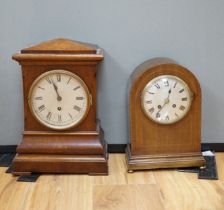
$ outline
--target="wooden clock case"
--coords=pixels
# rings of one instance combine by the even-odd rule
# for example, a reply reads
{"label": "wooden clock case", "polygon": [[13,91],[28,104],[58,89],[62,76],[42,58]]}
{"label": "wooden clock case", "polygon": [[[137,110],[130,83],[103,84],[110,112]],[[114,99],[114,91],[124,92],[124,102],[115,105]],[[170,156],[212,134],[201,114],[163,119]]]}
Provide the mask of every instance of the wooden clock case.
{"label": "wooden clock case", "polygon": [[[12,165],[14,174],[28,174],[32,172],[49,173],[67,173],[108,174],[108,163],[107,144],[104,139],[104,134],[96,117],[96,105],[97,101],[96,92],[97,94],[96,81],[97,65],[103,58],[103,51],[96,46],[92,45],[65,39],[55,39],[50,41],[41,43],[35,46],[21,50],[21,53],[13,55],[13,59],[19,62],[22,67],[24,102],[24,129],[22,141],[17,148],[17,154]],[[37,77],[46,72],[54,69],[63,69],[76,74],[84,81],[88,88],[92,97],[92,102],[87,117],[78,125],[67,130],[58,131],[45,127],[36,120],[30,111],[27,98],[31,85]]]}
{"label": "wooden clock case", "polygon": [[[126,160],[129,172],[134,170],[160,168],[192,167],[195,166],[204,166],[205,162],[201,152],[201,91],[199,83],[195,76],[190,71],[176,63],[175,61],[167,58],[156,58],[147,61],[137,67],[131,76],[129,87],[129,119],[130,125],[129,129],[130,141],[126,149]],[[165,125],[158,124],[147,118],[141,107],[141,95],[142,91],[148,82],[154,78],[161,75],[173,75],[178,77],[187,83],[194,95],[192,103],[189,111],[185,117],[179,121],[173,124]]]}

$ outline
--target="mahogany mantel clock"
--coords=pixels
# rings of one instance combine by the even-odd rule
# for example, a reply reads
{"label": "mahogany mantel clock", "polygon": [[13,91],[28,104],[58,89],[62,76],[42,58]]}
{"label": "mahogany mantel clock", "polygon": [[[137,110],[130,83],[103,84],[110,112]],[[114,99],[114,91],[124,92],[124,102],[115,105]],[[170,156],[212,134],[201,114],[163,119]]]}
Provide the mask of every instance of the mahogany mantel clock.
{"label": "mahogany mantel clock", "polygon": [[17,148],[17,154],[13,162],[13,174],[21,174],[34,172],[49,173],[77,173],[100,174],[107,174],[108,170],[107,161],[108,157],[107,152],[107,145],[104,139],[104,135],[96,116],[96,79],[97,65],[103,58],[102,50],[93,45],[86,44],[65,39],[56,39],[50,41],[41,43],[35,46],[21,50],[21,53],[13,55],[13,59],[19,62],[22,67],[23,78],[25,127],[22,141]]}
{"label": "mahogany mantel clock", "polygon": [[205,166],[205,161],[201,153],[201,144],[200,140],[201,136],[201,89],[198,81],[190,71],[170,59],[164,58],[157,58],[146,61],[138,67],[131,76],[129,92],[130,142],[127,147],[126,152],[126,159],[129,173],[134,170],[158,168],[182,167],[201,166]]}

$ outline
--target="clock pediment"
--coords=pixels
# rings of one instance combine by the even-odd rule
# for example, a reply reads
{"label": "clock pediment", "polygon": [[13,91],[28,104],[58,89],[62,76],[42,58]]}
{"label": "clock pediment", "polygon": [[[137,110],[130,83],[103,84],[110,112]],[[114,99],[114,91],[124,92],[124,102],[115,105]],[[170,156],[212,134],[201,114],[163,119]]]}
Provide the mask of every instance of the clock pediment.
{"label": "clock pediment", "polygon": [[36,45],[26,48],[22,49],[19,53],[13,55],[12,58],[17,61],[22,62],[33,62],[38,61],[36,62],[42,61],[47,62],[45,61],[62,62],[60,61],[67,62],[78,62],[82,61],[97,62],[103,60],[103,50],[96,45],[62,38],[57,38],[59,39],[55,39],[44,42],[42,42]]}
{"label": "clock pediment", "polygon": [[38,53],[51,54],[51,53],[58,54],[96,54],[97,50],[97,45],[89,44],[77,41],[61,38],[57,38],[57,39],[50,40],[45,42],[42,42],[38,44],[21,50],[21,53],[34,53],[34,54]]}

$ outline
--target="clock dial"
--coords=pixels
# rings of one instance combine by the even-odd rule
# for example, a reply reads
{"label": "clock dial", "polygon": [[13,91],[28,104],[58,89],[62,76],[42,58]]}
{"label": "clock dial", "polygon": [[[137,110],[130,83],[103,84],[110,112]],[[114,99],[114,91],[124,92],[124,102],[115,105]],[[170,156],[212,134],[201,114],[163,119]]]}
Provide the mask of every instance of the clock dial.
{"label": "clock dial", "polygon": [[192,93],[186,83],[178,77],[170,75],[162,75],[164,76],[159,76],[148,82],[143,91],[141,98],[141,102],[143,110],[147,117],[156,122],[162,124],[171,124],[176,122],[183,118],[187,113],[189,111],[192,99]]}
{"label": "clock dial", "polygon": [[68,71],[62,70],[52,70],[41,75],[36,79],[32,85],[30,90],[28,99],[30,108],[33,114],[40,123],[50,128],[59,130],[62,129],[67,129],[76,125],[80,123],[84,119],[88,112],[90,103],[89,101],[90,95],[87,87],[80,77]]}

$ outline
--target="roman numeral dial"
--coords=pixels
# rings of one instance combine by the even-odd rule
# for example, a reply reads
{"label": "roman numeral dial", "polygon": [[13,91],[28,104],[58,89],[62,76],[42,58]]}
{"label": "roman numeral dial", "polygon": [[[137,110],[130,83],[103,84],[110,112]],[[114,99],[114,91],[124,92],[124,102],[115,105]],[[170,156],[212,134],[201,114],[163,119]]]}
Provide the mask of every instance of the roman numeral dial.
{"label": "roman numeral dial", "polygon": [[83,80],[78,76],[70,71],[64,70],[51,70],[37,77],[30,88],[28,100],[30,109],[32,113],[39,123],[47,127],[58,130],[65,129],[78,125],[87,115],[90,107],[90,100],[91,96],[87,87]]}
{"label": "roman numeral dial", "polygon": [[164,124],[171,124],[176,122],[180,120],[187,114],[190,109],[191,104],[192,100],[191,96],[192,94],[186,82],[185,82],[180,78],[170,75],[162,75],[155,78],[148,82],[142,92],[141,96],[141,100],[142,110],[145,114],[147,118],[157,123]]}

